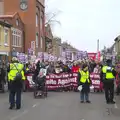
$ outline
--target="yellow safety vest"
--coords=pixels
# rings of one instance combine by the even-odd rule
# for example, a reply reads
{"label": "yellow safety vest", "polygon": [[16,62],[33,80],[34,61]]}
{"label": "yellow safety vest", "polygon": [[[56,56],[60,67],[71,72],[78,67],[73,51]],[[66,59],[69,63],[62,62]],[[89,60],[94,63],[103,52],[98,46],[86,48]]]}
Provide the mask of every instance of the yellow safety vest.
{"label": "yellow safety vest", "polygon": [[11,63],[10,66],[10,70],[8,74],[8,79],[9,81],[13,81],[15,77],[19,70],[20,71],[21,71],[22,76],[22,80],[26,80],[25,79],[23,68],[23,64],[17,63]]}
{"label": "yellow safety vest", "polygon": [[89,71],[85,72],[82,70],[80,71],[79,69],[79,71],[81,75],[80,82],[82,83],[86,83],[86,80],[89,84],[90,83],[89,76],[89,72],[87,72]]}
{"label": "yellow safety vest", "polygon": [[[107,69],[109,69],[109,66],[103,66],[102,71],[105,75],[105,78],[108,79],[114,79],[115,77],[112,72],[108,72]],[[113,70],[113,69],[114,68],[110,69]]]}
{"label": "yellow safety vest", "polygon": [[30,68],[26,68],[26,71],[30,70],[28,69]]}

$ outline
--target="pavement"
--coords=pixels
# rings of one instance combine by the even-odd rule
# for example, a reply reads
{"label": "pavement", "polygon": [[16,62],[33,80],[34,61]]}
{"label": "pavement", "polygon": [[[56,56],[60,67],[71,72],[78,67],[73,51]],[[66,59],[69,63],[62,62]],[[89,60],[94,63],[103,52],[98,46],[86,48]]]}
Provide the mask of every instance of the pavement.
{"label": "pavement", "polygon": [[0,120],[120,120],[120,95],[119,97],[115,97],[116,101],[116,104],[114,105],[108,105],[105,103],[104,94],[100,93],[91,93],[90,96],[91,104],[89,104],[83,103],[85,104],[80,103],[79,94],[80,93],[74,92],[49,92],[48,94],[48,98],[46,99],[34,99],[33,97],[33,93],[31,92],[25,92],[27,93],[23,93],[23,97],[22,106],[21,110],[10,110],[8,109],[9,105],[8,100],[8,93],[2,94],[0,94]]}

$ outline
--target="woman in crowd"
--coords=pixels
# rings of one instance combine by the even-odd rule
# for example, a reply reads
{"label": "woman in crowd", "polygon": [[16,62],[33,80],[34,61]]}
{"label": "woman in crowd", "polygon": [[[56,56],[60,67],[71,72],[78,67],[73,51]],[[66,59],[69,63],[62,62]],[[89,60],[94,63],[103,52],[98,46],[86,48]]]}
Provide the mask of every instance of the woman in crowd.
{"label": "woman in crowd", "polygon": [[78,72],[80,68],[79,67],[77,64],[76,60],[73,64],[72,69],[73,74],[74,72]]}

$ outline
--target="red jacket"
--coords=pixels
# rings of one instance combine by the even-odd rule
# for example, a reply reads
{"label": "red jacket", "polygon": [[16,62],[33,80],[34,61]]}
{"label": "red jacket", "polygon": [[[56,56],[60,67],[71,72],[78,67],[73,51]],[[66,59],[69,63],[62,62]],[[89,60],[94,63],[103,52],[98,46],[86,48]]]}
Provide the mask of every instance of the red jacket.
{"label": "red jacket", "polygon": [[78,72],[80,68],[79,66],[73,66],[72,68],[72,72]]}

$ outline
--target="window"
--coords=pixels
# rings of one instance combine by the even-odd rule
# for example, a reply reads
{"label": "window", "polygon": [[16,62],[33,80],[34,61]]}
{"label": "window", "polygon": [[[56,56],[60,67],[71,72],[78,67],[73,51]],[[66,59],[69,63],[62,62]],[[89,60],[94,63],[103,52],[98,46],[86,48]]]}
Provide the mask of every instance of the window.
{"label": "window", "polygon": [[8,46],[6,45],[8,45],[9,37],[9,30],[10,29],[6,28],[4,30],[4,45]]}
{"label": "window", "polygon": [[22,32],[20,30],[16,29],[12,29],[12,46],[17,47],[21,47],[22,45]]}
{"label": "window", "polygon": [[36,33],[36,48],[38,48],[38,43],[39,45],[38,41],[39,37],[38,38],[38,33]]}
{"label": "window", "polygon": [[16,21],[16,25],[19,26],[19,20],[17,19]]}
{"label": "window", "polygon": [[40,17],[40,30],[42,30],[42,17]]}
{"label": "window", "polygon": [[40,30],[42,30],[43,26],[43,17],[40,17]]}
{"label": "window", "polygon": [[41,36],[41,48],[43,48],[43,38]]}
{"label": "window", "polygon": [[36,27],[38,27],[38,14],[36,14]]}

